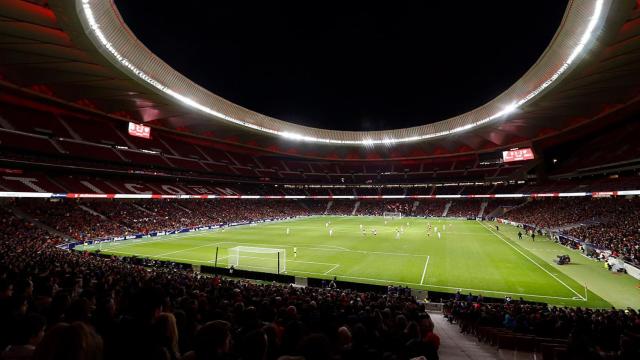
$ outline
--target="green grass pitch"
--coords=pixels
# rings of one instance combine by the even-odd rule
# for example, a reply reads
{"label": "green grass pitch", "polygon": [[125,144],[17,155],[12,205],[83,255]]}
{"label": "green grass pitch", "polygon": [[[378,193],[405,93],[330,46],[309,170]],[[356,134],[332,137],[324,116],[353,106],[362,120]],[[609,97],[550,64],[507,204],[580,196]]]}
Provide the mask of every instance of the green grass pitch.
{"label": "green grass pitch", "polygon": [[[335,276],[340,280],[385,285],[406,285],[413,288],[447,292],[461,291],[495,297],[509,296],[560,305],[599,307],[637,305],[639,294],[633,280],[611,277],[598,263],[572,252],[573,264],[560,267],[552,263],[556,255],[570,252],[547,239],[538,238],[534,244],[529,237],[518,241],[515,228],[501,225],[500,231],[496,231],[495,223],[464,220],[407,218],[386,221],[381,217],[364,217],[319,216],[253,225],[241,226],[218,230],[195,232],[137,240],[129,240],[75,248],[81,250],[95,251],[100,247],[102,253],[124,256],[137,256],[202,265],[212,265],[218,247],[218,267],[225,267],[234,260],[231,248],[242,246],[284,250],[286,254],[286,274],[329,279]],[[277,272],[277,254],[252,254],[242,252],[237,268],[258,271]],[[606,293],[614,280],[620,282],[614,291],[622,291],[622,297],[609,299]],[[594,282],[602,291],[595,291],[585,283],[593,278],[603,277],[603,281]],[[432,226],[431,236],[427,236],[428,223]],[[360,229],[361,224],[367,232],[364,236]],[[626,297],[637,299],[627,304]],[[404,229],[398,238],[396,229]],[[440,239],[435,232],[435,227],[441,234]],[[378,235],[371,234],[374,228]],[[333,236],[328,235],[333,228]]]}

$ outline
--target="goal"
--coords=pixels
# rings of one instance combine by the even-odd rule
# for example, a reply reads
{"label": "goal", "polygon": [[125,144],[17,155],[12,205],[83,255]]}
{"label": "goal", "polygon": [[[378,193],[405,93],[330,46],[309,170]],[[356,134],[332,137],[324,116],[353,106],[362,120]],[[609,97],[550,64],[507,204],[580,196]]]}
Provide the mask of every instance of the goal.
{"label": "goal", "polygon": [[402,217],[402,213],[398,212],[384,212],[383,215],[384,218],[393,220],[394,219],[401,219]]}
{"label": "goal", "polygon": [[279,273],[286,272],[286,250],[279,248],[270,248],[241,246],[228,248],[228,265],[237,268],[245,268],[251,270],[265,271]]}

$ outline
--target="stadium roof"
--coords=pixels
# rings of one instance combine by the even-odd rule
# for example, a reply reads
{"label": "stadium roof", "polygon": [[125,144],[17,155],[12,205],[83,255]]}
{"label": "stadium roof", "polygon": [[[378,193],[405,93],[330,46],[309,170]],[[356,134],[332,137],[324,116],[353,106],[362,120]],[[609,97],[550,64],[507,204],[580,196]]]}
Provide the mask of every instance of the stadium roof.
{"label": "stadium roof", "polygon": [[111,1],[85,0],[65,1],[59,0],[39,1],[40,5],[18,0],[0,0],[3,22],[0,32],[0,70],[4,85],[31,89],[59,99],[120,117],[183,133],[275,152],[303,156],[354,159],[369,159],[434,156],[492,150],[506,147],[530,144],[535,140],[555,135],[636,102],[640,83],[639,47],[640,11],[635,0],[594,0],[570,1],[562,22],[549,46],[527,73],[503,93],[485,105],[461,115],[423,126],[383,131],[359,132],[312,128],[281,121],[246,109],[215,95],[181,75],[148,50],[129,30]]}

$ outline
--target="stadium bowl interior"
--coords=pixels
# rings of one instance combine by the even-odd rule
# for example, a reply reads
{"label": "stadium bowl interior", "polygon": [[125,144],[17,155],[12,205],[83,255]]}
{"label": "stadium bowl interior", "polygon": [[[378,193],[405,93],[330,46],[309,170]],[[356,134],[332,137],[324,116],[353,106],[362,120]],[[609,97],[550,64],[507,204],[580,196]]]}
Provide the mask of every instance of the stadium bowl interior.
{"label": "stadium bowl interior", "polygon": [[106,0],[0,0],[0,223],[0,359],[250,359],[473,358],[640,358],[640,133],[640,0],[569,0],[552,38],[526,71],[486,103],[438,121],[354,131],[307,126],[269,116],[219,96],[164,62],[131,30],[115,2]]}

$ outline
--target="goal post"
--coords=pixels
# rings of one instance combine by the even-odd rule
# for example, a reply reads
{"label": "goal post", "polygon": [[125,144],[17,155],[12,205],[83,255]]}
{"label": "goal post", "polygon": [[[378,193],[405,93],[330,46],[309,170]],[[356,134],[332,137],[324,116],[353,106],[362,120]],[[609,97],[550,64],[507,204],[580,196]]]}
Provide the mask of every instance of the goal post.
{"label": "goal post", "polygon": [[401,219],[402,217],[402,213],[398,212],[383,212],[383,215],[384,219],[390,219],[392,220],[397,219]]}
{"label": "goal post", "polygon": [[241,246],[237,246],[228,249],[228,265],[237,268],[246,268],[251,270],[266,271],[278,273],[286,272],[286,265],[287,261],[286,256],[286,250],[281,248],[272,248]]}

